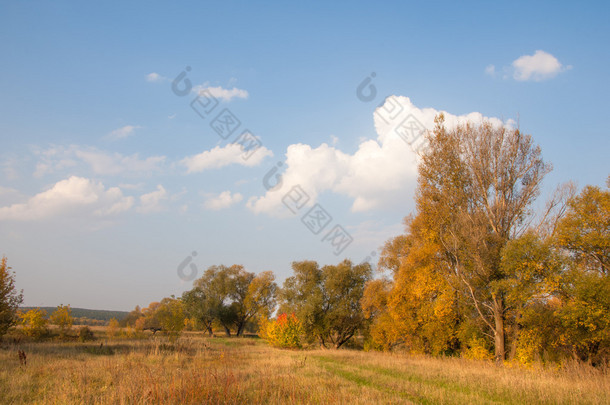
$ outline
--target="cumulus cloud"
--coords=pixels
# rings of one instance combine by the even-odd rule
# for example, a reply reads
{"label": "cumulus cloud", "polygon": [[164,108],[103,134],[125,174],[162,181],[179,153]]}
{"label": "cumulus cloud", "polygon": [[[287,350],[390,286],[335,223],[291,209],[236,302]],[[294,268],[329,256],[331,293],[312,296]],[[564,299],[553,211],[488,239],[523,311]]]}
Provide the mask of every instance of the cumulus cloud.
{"label": "cumulus cloud", "polygon": [[219,210],[227,208],[243,200],[243,195],[239,193],[231,194],[231,191],[223,191],[218,195],[208,196],[204,203],[204,208],[211,210]]}
{"label": "cumulus cloud", "polygon": [[104,137],[107,139],[116,140],[125,138],[130,136],[133,135],[135,130],[141,128],[140,126],[135,125],[127,125],[120,128],[114,130],[109,133]]}
{"label": "cumulus cloud", "polygon": [[513,76],[515,80],[522,81],[526,81],[530,80],[537,81],[541,81],[555,77],[559,73],[572,67],[570,66],[564,67],[553,55],[538,49],[533,55],[523,55],[511,63],[514,69]]}
{"label": "cumulus cloud", "polygon": [[273,156],[273,153],[265,147],[259,145],[256,149],[245,147],[237,143],[232,143],[223,147],[217,146],[210,150],[205,151],[196,155],[186,157],[179,162],[186,167],[188,173],[192,173],[201,172],[208,169],[218,169],[232,164],[236,164],[250,167],[259,165],[267,156]]}
{"label": "cumulus cloud", "polygon": [[291,194],[297,186],[308,196],[299,201],[307,201],[306,206],[312,206],[321,192],[329,191],[352,198],[351,210],[355,212],[372,210],[395,204],[404,204],[412,200],[417,172],[417,151],[424,147],[424,132],[434,128],[434,119],[440,112],[444,113],[447,128],[468,122],[480,123],[484,120],[488,120],[494,125],[506,125],[498,118],[488,118],[477,112],[459,116],[431,108],[419,108],[413,104],[409,98],[392,96],[387,98],[382,106],[375,111],[374,117],[377,134],[377,139],[363,140],[354,154],[349,154],[325,143],[317,147],[303,144],[292,144],[286,150],[285,170],[281,177],[281,186],[272,188],[263,195],[249,199],[246,206],[254,212],[280,216],[290,215],[290,211],[285,207],[295,195]]}
{"label": "cumulus cloud", "polygon": [[[523,55],[513,61],[510,66],[505,66],[501,69],[503,78],[507,79],[511,77],[515,80],[520,81],[541,81],[550,79],[562,72],[572,69],[572,65],[564,66],[554,55],[538,49],[533,55]],[[490,76],[496,77],[497,73],[495,65],[491,64],[485,68],[485,73]]]}
{"label": "cumulus cloud", "polygon": [[163,205],[163,201],[167,200],[167,192],[162,185],[158,185],[156,190],[149,193],[144,194],[140,196],[140,205],[136,208],[137,212],[145,214],[162,211],[164,209]]}
{"label": "cumulus cloud", "polygon": [[123,195],[121,190],[117,187],[105,188],[103,184],[83,177],[72,176],[67,179],[59,181],[49,189],[29,198],[26,202],[14,204],[0,208],[0,220],[14,220],[21,221],[34,220],[63,215],[74,216],[80,214],[91,214],[95,216],[105,216],[114,215],[129,210],[134,202],[133,197]]}
{"label": "cumulus cloud", "polygon": [[59,146],[54,146],[44,150],[34,151],[39,157],[34,174],[35,177],[40,177],[48,173],[52,173],[84,163],[97,175],[140,174],[148,174],[152,172],[161,170],[161,167],[165,161],[165,156],[153,156],[145,158],[140,158],[138,154],[129,155],[125,155],[115,152],[113,153],[104,151],[91,147],[83,147],[72,145],[67,147]]}

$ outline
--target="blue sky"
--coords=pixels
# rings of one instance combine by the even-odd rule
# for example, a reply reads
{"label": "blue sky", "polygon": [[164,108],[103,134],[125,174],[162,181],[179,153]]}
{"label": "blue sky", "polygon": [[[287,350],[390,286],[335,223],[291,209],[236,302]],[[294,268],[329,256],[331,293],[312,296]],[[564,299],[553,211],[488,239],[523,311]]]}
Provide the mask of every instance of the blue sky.
{"label": "blue sky", "polygon": [[[188,289],[192,282],[178,276],[178,267],[202,273],[209,265],[238,263],[255,272],[274,270],[280,283],[291,273],[290,262],[309,258],[325,264],[347,259],[375,261],[383,241],[401,232],[401,219],[412,211],[416,177],[415,145],[395,130],[411,116],[424,130],[440,110],[454,123],[485,118],[517,124],[533,137],[555,169],[546,179],[541,204],[558,184],[572,179],[580,185],[603,185],[610,171],[607,117],[610,83],[608,77],[610,29],[606,21],[610,6],[604,2],[582,4],[558,2],[457,3],[453,2],[321,3],[305,5],[278,3],[220,2],[167,3],[155,2],[1,2],[0,7],[0,254],[8,256],[28,305],[53,306],[62,303],[78,307],[127,310]],[[226,108],[241,123],[234,133],[223,140],[210,125]],[[172,82],[184,71],[193,88],[181,97],[172,91]],[[269,191],[262,180],[275,167],[283,182]],[[208,101],[217,107],[200,116],[190,107],[193,100]],[[257,147],[243,148],[233,142],[242,134],[247,140],[258,139]]]}

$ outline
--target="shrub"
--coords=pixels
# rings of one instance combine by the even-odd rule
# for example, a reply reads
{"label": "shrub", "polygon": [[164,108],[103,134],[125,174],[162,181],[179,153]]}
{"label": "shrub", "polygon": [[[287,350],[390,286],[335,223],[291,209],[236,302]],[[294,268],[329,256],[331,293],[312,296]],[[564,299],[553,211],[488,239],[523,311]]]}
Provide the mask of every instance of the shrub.
{"label": "shrub", "polygon": [[293,313],[289,315],[282,313],[274,320],[263,320],[261,327],[261,337],[268,341],[272,346],[284,348],[301,348],[301,336],[303,332],[303,327],[301,322]]}
{"label": "shrub", "polygon": [[79,329],[78,334],[78,338],[80,342],[84,342],[94,340],[95,338],[93,333],[89,327],[88,326],[84,326],[80,328]]}

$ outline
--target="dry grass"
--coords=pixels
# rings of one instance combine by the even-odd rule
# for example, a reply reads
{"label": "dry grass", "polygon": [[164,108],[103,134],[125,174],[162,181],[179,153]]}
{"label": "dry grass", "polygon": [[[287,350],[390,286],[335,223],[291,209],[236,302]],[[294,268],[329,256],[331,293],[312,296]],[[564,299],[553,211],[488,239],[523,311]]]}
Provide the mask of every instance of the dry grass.
{"label": "dry grass", "polygon": [[[190,333],[173,344],[161,337],[138,340],[99,341],[92,343],[65,343],[53,342],[6,345],[0,350],[0,402],[4,404],[36,403],[41,404],[155,404],[319,403],[334,403],[445,403],[449,404],[490,403],[525,404],[588,403],[593,404],[610,403],[610,377],[588,369],[563,371],[499,368],[490,364],[456,359],[435,359],[402,355],[349,351],[288,351],[271,348],[256,338],[209,338]],[[27,366],[19,366],[18,349],[27,352]]]}

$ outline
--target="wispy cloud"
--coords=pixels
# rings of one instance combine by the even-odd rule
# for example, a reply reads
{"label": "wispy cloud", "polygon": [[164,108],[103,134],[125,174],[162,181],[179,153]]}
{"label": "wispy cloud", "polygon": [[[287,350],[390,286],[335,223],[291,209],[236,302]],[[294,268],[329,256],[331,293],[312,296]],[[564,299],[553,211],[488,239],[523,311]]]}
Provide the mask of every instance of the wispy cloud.
{"label": "wispy cloud", "polygon": [[84,163],[90,167],[94,174],[101,175],[135,174],[146,175],[160,170],[166,159],[165,156],[153,156],[145,158],[140,158],[138,154],[128,155],[124,155],[117,152],[108,152],[92,147],[84,147],[72,145],[67,147],[61,146],[54,146],[47,149],[35,151],[39,158],[34,176],[39,177]]}
{"label": "wispy cloud", "polygon": [[211,86],[198,85],[193,88],[193,93],[200,94],[207,91],[211,95],[216,98],[226,102],[229,102],[236,98],[239,99],[247,99],[249,95],[248,91],[234,87],[230,89],[227,89],[220,86],[213,87]]}
{"label": "wispy cloud", "polygon": [[211,210],[219,210],[228,208],[233,205],[243,200],[243,195],[239,193],[232,194],[230,191],[223,191],[218,195],[208,196],[204,203],[204,208]]}
{"label": "wispy cloud", "polygon": [[[221,86],[210,86],[208,82],[193,86],[191,92],[198,95],[205,92],[222,101],[229,102],[235,99],[247,99],[249,95],[248,91],[243,89],[238,88],[233,85],[237,79],[231,78],[228,85],[233,87],[229,88],[225,88]],[[147,74],[145,79],[149,82],[169,82],[173,80],[163,76],[155,72]]]}
{"label": "wispy cloud", "polygon": [[496,69],[494,65],[492,63],[485,68],[485,73],[490,76],[495,77],[496,73]]}
{"label": "wispy cloud", "polygon": [[146,80],[150,82],[157,82],[167,80],[166,78],[155,72],[153,72],[146,75]]}
{"label": "wispy cloud", "polygon": [[109,133],[105,136],[106,139],[115,140],[122,139],[133,135],[136,129],[140,129],[141,127],[142,126],[134,125],[127,125],[120,128],[114,130]]}
{"label": "wispy cloud", "polygon": [[186,157],[179,162],[187,168],[187,173],[195,173],[210,169],[218,169],[229,165],[236,164],[250,167],[259,165],[267,156],[273,156],[273,152],[263,146],[261,146],[246,159],[241,145],[234,143],[222,147],[218,146],[214,148],[192,156]]}
{"label": "wispy cloud", "polygon": [[144,194],[140,196],[140,204],[135,210],[140,213],[147,214],[161,211],[165,208],[162,203],[168,198],[167,192],[162,185],[158,185],[156,190],[149,193]]}

